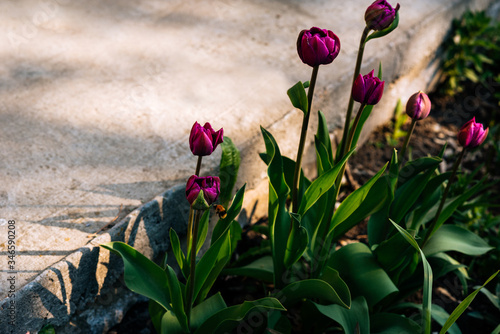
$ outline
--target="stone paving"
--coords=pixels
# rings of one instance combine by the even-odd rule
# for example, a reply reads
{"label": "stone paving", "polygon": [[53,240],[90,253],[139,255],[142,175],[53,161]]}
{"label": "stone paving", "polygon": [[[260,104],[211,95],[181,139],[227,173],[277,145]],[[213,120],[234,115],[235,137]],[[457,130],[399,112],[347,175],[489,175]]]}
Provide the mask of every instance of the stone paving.
{"label": "stone paving", "polygon": [[[300,30],[316,26],[333,30],[341,39],[341,53],[334,63],[320,68],[314,108],[326,112],[332,132],[342,126],[359,38],[364,25],[363,13],[371,1],[227,0],[200,1],[160,0],[131,1],[10,0],[0,2],[0,173],[0,300],[8,295],[7,239],[10,220],[16,221],[16,289],[20,289],[43,271],[87,244],[94,233],[173,186],[182,184],[193,172],[197,160],[189,153],[188,136],[193,121],[210,121],[216,130],[221,127],[243,152],[239,185],[248,182],[250,191],[244,205],[250,210],[265,190],[265,167],[256,156],[263,148],[259,133],[259,125],[269,128],[276,137],[284,154],[294,156],[301,119],[300,112],[290,106],[285,91],[297,81],[309,80],[310,68],[300,62],[296,54],[295,41]],[[429,88],[436,70],[436,51],[453,18],[469,8],[482,9],[499,0],[466,0],[420,1],[401,0],[400,26],[388,36],[367,44],[363,73],[383,63],[386,86],[384,98],[367,124],[372,129],[388,119],[398,98],[405,99],[417,90]],[[204,159],[207,172],[217,167],[217,157]],[[264,215],[266,209],[260,200],[256,213]],[[68,316],[76,311],[68,307]]]}

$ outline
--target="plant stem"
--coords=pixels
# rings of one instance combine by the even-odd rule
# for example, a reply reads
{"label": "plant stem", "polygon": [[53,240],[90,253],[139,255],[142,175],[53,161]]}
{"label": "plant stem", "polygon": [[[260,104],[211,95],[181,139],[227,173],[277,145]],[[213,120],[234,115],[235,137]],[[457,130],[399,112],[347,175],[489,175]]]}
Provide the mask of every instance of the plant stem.
{"label": "plant stem", "polygon": [[[189,250],[191,239],[192,230],[193,218],[193,211],[192,207],[190,207],[189,214],[187,232],[187,244]],[[198,156],[196,168],[195,173],[194,175],[199,176],[200,170],[201,170],[202,156]]]}
{"label": "plant stem", "polygon": [[405,157],[406,150],[413,132],[416,125],[416,119],[412,119],[411,125],[406,137],[402,148],[399,156],[399,160],[401,167],[402,165],[402,163]]}
{"label": "plant stem", "polygon": [[298,185],[300,177],[301,165],[307,132],[313,97],[314,91],[319,65],[313,68],[310,81],[307,98],[308,98],[308,109],[306,114],[304,115],[303,120],[300,138],[298,150],[295,167],[293,183],[292,192],[292,209],[295,214],[298,210]]}
{"label": "plant stem", "polygon": [[455,162],[452,169],[452,173],[449,179],[437,211],[435,216],[428,230],[427,231],[422,243],[421,248],[423,248],[432,235],[440,226],[436,226],[440,215],[444,206],[446,199],[457,172],[459,166],[465,154],[466,150],[467,149],[463,148],[459,156]]}
{"label": "plant stem", "polygon": [[193,298],[195,279],[196,252],[197,246],[197,238],[199,222],[202,215],[202,210],[196,210],[195,218],[194,222],[192,240],[192,244],[188,252],[190,255],[190,270],[189,281],[187,285],[187,289],[188,289],[187,293],[186,304],[186,312],[189,324],[190,317],[190,313],[193,305]]}
{"label": "plant stem", "polygon": [[350,95],[348,107],[346,115],[345,123],[344,127],[342,140],[339,154],[336,162],[340,161],[349,149],[347,147],[347,139],[349,131],[351,118],[352,117],[352,113],[354,102],[352,94],[352,87],[356,78],[359,75],[363,56],[365,44],[366,39],[370,30],[369,28],[365,27],[362,34],[360,41],[356,63],[352,82]]}

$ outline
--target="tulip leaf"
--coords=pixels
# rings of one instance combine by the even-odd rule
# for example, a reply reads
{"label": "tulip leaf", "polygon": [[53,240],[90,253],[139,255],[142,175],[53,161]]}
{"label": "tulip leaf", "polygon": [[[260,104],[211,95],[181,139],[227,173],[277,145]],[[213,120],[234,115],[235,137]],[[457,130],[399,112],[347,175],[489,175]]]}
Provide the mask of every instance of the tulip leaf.
{"label": "tulip leaf", "polygon": [[240,213],[242,206],[246,184],[240,188],[234,196],[230,206],[227,210],[227,214],[226,218],[220,219],[215,226],[213,230],[211,240],[211,244],[215,243],[224,233],[230,225],[231,223],[237,216]]}
{"label": "tulip leaf", "polygon": [[351,301],[342,299],[334,288],[328,283],[320,279],[305,279],[288,284],[285,288],[277,293],[276,296],[284,306],[288,308],[305,299],[312,299],[324,304],[337,304],[349,309]]}
{"label": "tulip leaf", "polygon": [[372,315],[370,323],[370,329],[372,334],[399,334],[403,333],[410,334],[418,334],[422,333],[422,329],[416,322],[411,319],[398,314],[382,312]]}
{"label": "tulip leaf", "polygon": [[119,241],[99,245],[121,256],[124,263],[124,278],[126,286],[131,290],[142,295],[154,300],[167,310],[172,310],[171,302],[171,297],[167,283],[167,273],[159,266],[129,245]]}
{"label": "tulip leaf", "polygon": [[151,321],[157,333],[161,333],[161,324],[162,318],[167,311],[162,306],[152,299],[150,299],[148,305],[148,309]]}
{"label": "tulip leaf", "polygon": [[181,248],[180,240],[176,232],[172,227],[169,232],[170,240],[171,245],[174,256],[175,257],[180,269],[184,276],[186,278],[189,274],[187,271],[186,273],[183,271],[187,270],[187,265],[185,256]]}
{"label": "tulip leaf", "polygon": [[405,182],[410,180],[418,174],[423,171],[436,168],[442,161],[442,159],[438,157],[423,157],[408,162],[402,167],[399,173],[398,183],[398,187],[401,187]]}
{"label": "tulip leaf", "polygon": [[273,282],[273,271],[274,273],[273,264],[273,260],[271,256],[264,256],[259,258],[253,262],[247,265],[240,267],[232,268],[228,268],[224,269],[223,274],[230,275],[236,275],[252,277],[266,282]]}
{"label": "tulip leaf", "polygon": [[425,245],[423,249],[425,255],[428,256],[438,253],[450,251],[455,251],[469,255],[481,255],[493,249],[486,241],[474,233],[461,227],[454,225],[443,225],[432,237]]}
{"label": "tulip leaf", "polygon": [[346,154],[335,166],[312,182],[312,183],[305,192],[303,199],[298,210],[298,214],[302,216],[316,203],[321,196],[334,186],[337,177],[341,169],[347,161],[347,160],[353,153],[355,149],[354,148]]}
{"label": "tulip leaf", "polygon": [[431,334],[431,312],[432,292],[432,288],[433,276],[432,269],[426,258],[424,252],[420,248],[418,244],[414,238],[404,229],[397,224],[392,220],[390,220],[393,225],[398,231],[406,240],[409,244],[415,248],[420,254],[422,261],[424,272],[423,294],[422,311],[422,320],[423,322],[422,327],[425,334]]}
{"label": "tulip leaf", "polygon": [[313,303],[320,313],[340,324],[344,331],[344,333],[350,333],[369,334],[370,332],[369,312],[367,303],[364,297],[361,296],[354,299],[349,309],[334,304],[326,305],[322,305],[315,303]]}
{"label": "tulip leaf", "polygon": [[174,313],[181,327],[184,332],[188,332],[188,321],[187,316],[184,309],[183,290],[175,272],[169,265],[165,271],[167,275],[168,287],[171,298],[172,304],[172,311],[167,313]]}
{"label": "tulip leaf", "polygon": [[220,273],[231,256],[231,245],[229,233],[229,228],[207,251],[196,265],[195,271],[195,278],[193,300],[197,302],[204,300],[215,280]]}
{"label": "tulip leaf", "polygon": [[309,241],[307,231],[300,223],[300,216],[296,214],[290,213],[291,219],[291,230],[288,239],[286,253],[285,251],[284,263],[286,268],[290,268],[294,263],[298,261],[306,249]]}
{"label": "tulip leaf", "polygon": [[369,40],[379,38],[384,36],[388,34],[394,30],[395,29],[396,29],[399,23],[399,11],[397,11],[396,14],[395,18],[391,25],[388,27],[380,31],[376,31],[371,34],[366,38],[365,42],[366,44]]}
{"label": "tulip leaf", "polygon": [[208,232],[209,218],[210,214],[210,210],[205,210],[199,222],[199,231],[197,237],[197,241],[196,254],[198,254],[206,239],[206,237]]}
{"label": "tulip leaf", "polygon": [[219,177],[221,182],[220,185],[220,194],[219,196],[221,204],[226,207],[227,206],[232,195],[232,191],[236,183],[239,168],[241,160],[240,153],[238,149],[233,142],[229,137],[225,136],[223,141],[221,145],[222,151],[220,166]]}
{"label": "tulip leaf", "polygon": [[227,306],[219,291],[216,294],[205,300],[201,303],[192,309],[190,323],[190,327],[191,331],[195,330],[199,327],[209,318],[216,313],[228,307]]}
{"label": "tulip leaf", "polygon": [[268,131],[261,127],[262,132],[266,148],[266,153],[269,159],[268,170],[267,170],[269,181],[268,209],[269,229],[272,252],[274,273],[275,285],[281,287],[285,270],[284,261],[290,227],[290,217],[286,209],[286,201],[289,193],[289,189],[285,181],[283,173],[283,160],[277,144],[274,138]]}
{"label": "tulip leaf", "polygon": [[[372,213],[376,209],[380,207],[384,202],[384,198],[380,196],[380,192],[376,193],[376,198],[374,198],[373,193],[371,198],[367,198],[371,188],[375,185],[379,178],[385,171],[388,165],[387,162],[379,172],[361,187],[350,194],[340,205],[336,210],[331,223],[331,229],[334,229],[334,239],[336,239],[345,233],[353,226],[361,221]],[[345,225],[344,222],[348,222]]]}
{"label": "tulip leaf", "polygon": [[270,310],[286,311],[285,309],[277,299],[270,297],[263,298],[253,301],[246,301],[241,304],[225,308],[217,312],[210,317],[201,325],[198,328],[194,333],[199,334],[223,333],[230,332],[237,327],[240,322],[245,319],[245,318],[249,312],[254,311],[261,313]]}
{"label": "tulip leaf", "polygon": [[341,276],[346,282],[354,296],[364,296],[369,306],[371,307],[390,296],[398,292],[398,288],[394,284],[385,271],[381,268],[373,254],[366,244],[358,243],[353,243],[342,247],[333,254],[330,259],[330,264],[332,268],[337,270]]}
{"label": "tulip leaf", "polygon": [[306,114],[307,114],[308,110],[308,103],[307,96],[304,85],[301,81],[299,81],[287,91],[287,95],[289,96],[291,102],[294,107],[301,110]]}
{"label": "tulip leaf", "polygon": [[461,315],[469,306],[472,302],[481,289],[487,285],[493,278],[495,278],[500,271],[497,271],[492,275],[488,278],[484,284],[478,288],[463,300],[455,309],[445,323],[442,328],[439,334],[445,334],[448,330],[456,321]]}
{"label": "tulip leaf", "polygon": [[390,212],[390,216],[398,225],[413,205],[417,200],[427,185],[428,181],[435,172],[433,167],[425,172],[417,175],[397,189],[395,195],[394,201],[392,203]]}
{"label": "tulip leaf", "polygon": [[321,176],[324,172],[328,170],[333,166],[334,162],[333,152],[326,119],[324,115],[321,111],[318,111],[318,128],[317,132],[315,136],[315,143],[317,159],[317,164],[318,176]]}
{"label": "tulip leaf", "polygon": [[469,198],[483,189],[482,180],[475,185],[469,189],[465,191],[459,196],[456,197],[451,200],[446,201],[442,211],[437,220],[434,228],[431,235],[434,234],[455,211],[455,210]]}

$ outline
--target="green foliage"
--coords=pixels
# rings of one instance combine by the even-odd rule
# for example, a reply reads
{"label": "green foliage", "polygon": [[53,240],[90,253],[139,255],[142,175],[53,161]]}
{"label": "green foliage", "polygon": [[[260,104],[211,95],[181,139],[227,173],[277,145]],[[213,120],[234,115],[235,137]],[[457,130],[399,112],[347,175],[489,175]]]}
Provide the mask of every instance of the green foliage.
{"label": "green foliage", "polygon": [[391,134],[386,134],[386,143],[391,146],[397,146],[400,139],[405,137],[407,134],[407,132],[402,130],[402,127],[408,119],[408,117],[405,112],[404,106],[401,102],[401,99],[398,99],[396,106],[394,110],[393,115],[391,122]]}
{"label": "green foliage", "polygon": [[[494,87],[498,85],[499,81],[500,43],[500,23],[494,22],[483,12],[472,12],[468,11],[459,19],[455,19],[452,24],[451,33],[445,41],[443,45],[445,52],[444,58],[441,66],[443,73],[443,78],[445,85],[445,92],[450,95],[463,91],[466,82],[481,83],[487,87],[491,92],[495,91]],[[496,98],[499,102],[500,100],[497,92]]]}

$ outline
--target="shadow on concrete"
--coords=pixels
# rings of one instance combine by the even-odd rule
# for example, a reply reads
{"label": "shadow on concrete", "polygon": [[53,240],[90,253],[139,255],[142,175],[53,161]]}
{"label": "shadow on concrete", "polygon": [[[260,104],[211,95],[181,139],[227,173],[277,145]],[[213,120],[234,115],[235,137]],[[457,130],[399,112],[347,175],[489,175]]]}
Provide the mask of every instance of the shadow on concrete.
{"label": "shadow on concrete", "polygon": [[[17,298],[17,314],[25,319],[17,324],[19,332],[34,331],[40,330],[42,326],[49,323],[56,327],[56,332],[66,332],[72,325],[75,333],[86,333],[103,332],[121,320],[122,314],[108,310],[126,309],[140,297],[129,292],[125,285],[122,277],[123,269],[123,262],[119,256],[110,253],[98,245],[102,243],[112,241],[122,241],[132,246],[151,259],[161,260],[169,248],[169,230],[173,227],[181,236],[185,233],[189,208],[185,199],[183,187],[174,187],[154,200],[147,203],[130,214],[107,233],[97,238],[90,244],[77,250],[49,268],[21,290]],[[0,332],[5,332],[3,327],[5,323],[0,322]],[[7,304],[6,299],[0,309]]]}

